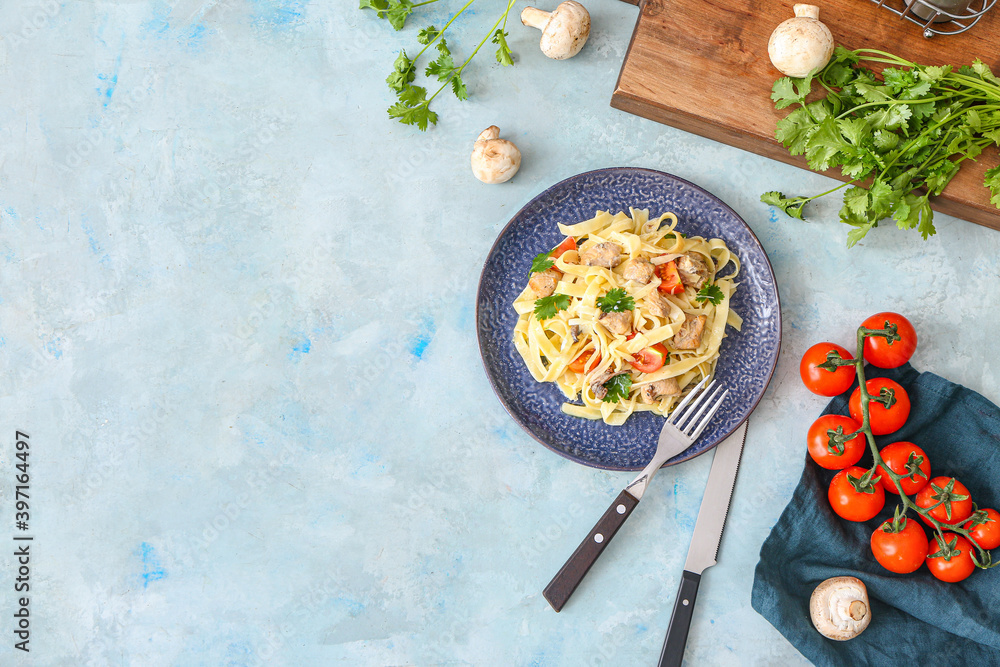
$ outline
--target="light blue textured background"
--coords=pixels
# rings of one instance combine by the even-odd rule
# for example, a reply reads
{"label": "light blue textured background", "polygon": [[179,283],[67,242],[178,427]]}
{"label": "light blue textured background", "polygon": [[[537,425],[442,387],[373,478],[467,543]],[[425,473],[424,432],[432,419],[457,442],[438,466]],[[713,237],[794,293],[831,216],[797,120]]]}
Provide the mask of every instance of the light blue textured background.
{"label": "light blue textured background", "polygon": [[[471,101],[435,100],[442,122],[426,134],[390,121],[383,111],[393,100],[382,82],[399,47],[413,48],[420,25],[444,22],[454,1],[428,6],[401,34],[357,9],[355,0],[15,1],[0,4],[0,487],[3,497],[0,543],[11,536],[14,430],[32,435],[32,653],[13,651],[13,548],[0,548],[0,663],[48,665],[599,665],[652,664],[659,651],[711,459],[708,455],[659,474],[646,499],[561,614],[553,613],[539,592],[630,476],[580,467],[537,445],[504,414],[481,368],[474,333],[474,292],[485,253],[508,218],[530,198],[564,177],[595,167],[633,165],[666,170],[715,192],[746,219],[770,254],[781,292],[785,334],[781,359],[767,395],[754,416],[719,562],[703,580],[686,656],[692,665],[793,665],[804,660],[748,604],[759,546],[788,499],[802,468],[804,431],[825,402],[800,388],[796,363],[807,345],[827,338],[849,344],[861,319],[882,308],[910,314],[921,336],[914,364],[1000,400],[996,358],[1000,233],[940,215],[931,241],[885,227],[848,252],[833,200],[813,207],[811,222],[790,221],[757,202],[764,189],[814,193],[829,186],[827,179],[613,110],[608,103],[638,10],[615,0],[589,0],[594,32],[581,56],[561,63],[541,56],[536,34],[513,21],[509,28],[518,66],[500,70],[486,49],[467,70]],[[525,163],[512,183],[485,187],[471,176],[468,156],[477,133],[493,123],[520,146]],[[493,22],[497,3],[481,2],[454,27],[453,48],[464,56]]]}

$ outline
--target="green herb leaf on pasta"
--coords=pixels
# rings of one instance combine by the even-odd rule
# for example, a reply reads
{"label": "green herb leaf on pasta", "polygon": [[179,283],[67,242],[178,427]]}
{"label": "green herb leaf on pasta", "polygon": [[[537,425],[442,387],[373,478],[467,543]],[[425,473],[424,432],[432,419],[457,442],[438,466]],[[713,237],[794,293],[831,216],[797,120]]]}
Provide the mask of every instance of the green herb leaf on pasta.
{"label": "green herb leaf on pasta", "polygon": [[553,267],[555,262],[554,260],[550,258],[552,250],[536,255],[533,260],[529,273],[543,272]]}
{"label": "green herb leaf on pasta", "polygon": [[601,400],[604,402],[615,402],[628,400],[632,383],[632,377],[628,372],[613,376],[602,385],[607,391],[607,395]]}
{"label": "green herb leaf on pasta", "polygon": [[719,286],[713,283],[707,283],[698,291],[695,297],[695,300],[701,303],[708,301],[717,306],[722,302],[725,297],[725,294]]}
{"label": "green herb leaf on pasta", "polygon": [[547,297],[541,297],[535,301],[534,310],[536,317],[540,321],[554,317],[558,311],[565,310],[570,306],[570,296],[563,294],[554,294]]}
{"label": "green herb leaf on pasta", "polygon": [[598,298],[596,302],[598,306],[604,313],[629,311],[633,310],[635,306],[633,297],[627,294],[625,288],[614,288],[608,292],[606,296]]}

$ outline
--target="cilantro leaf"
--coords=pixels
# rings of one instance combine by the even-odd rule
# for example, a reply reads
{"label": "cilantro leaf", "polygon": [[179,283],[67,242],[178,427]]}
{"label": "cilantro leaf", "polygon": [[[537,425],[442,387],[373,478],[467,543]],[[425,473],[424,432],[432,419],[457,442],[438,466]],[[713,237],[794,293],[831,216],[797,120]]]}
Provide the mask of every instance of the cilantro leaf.
{"label": "cilantro leaf", "polygon": [[784,211],[788,216],[800,219],[804,219],[803,214],[803,206],[813,198],[799,197],[786,198],[781,192],[775,191],[771,191],[763,194],[760,199],[763,203],[777,207]]}
{"label": "cilantro leaf", "polygon": [[377,11],[384,10],[388,8],[388,4],[387,0],[360,0],[359,8],[362,9],[369,8],[374,9]]}
{"label": "cilantro leaf", "polygon": [[429,77],[437,77],[439,81],[446,82],[450,77],[455,69],[455,64],[446,41],[443,37],[437,44],[437,48],[439,52],[439,57],[435,60],[428,64],[425,70],[425,75]]}
{"label": "cilantro leaf", "polygon": [[608,292],[606,296],[598,298],[596,302],[598,306],[604,313],[629,311],[633,310],[635,306],[633,297],[627,294],[625,288],[614,288]]}
{"label": "cilantro leaf", "polygon": [[783,109],[793,104],[805,105],[805,100],[810,92],[813,75],[811,74],[806,77],[794,79],[789,77],[783,77],[779,79],[773,84],[771,98],[775,104],[775,109]]}
{"label": "cilantro leaf", "polygon": [[607,395],[601,400],[604,402],[615,402],[627,400],[631,391],[632,379],[631,374],[626,372],[614,376],[601,385],[607,390]]}
{"label": "cilantro leaf", "polygon": [[555,262],[554,260],[550,258],[552,251],[541,253],[535,256],[532,262],[531,268],[529,270],[529,274],[539,272],[543,272],[553,267]]}
{"label": "cilantro leaf", "polygon": [[990,189],[991,193],[991,197],[990,202],[999,209],[1000,207],[1000,166],[999,166],[986,170],[984,180],[984,185]]}
{"label": "cilantro leaf", "polygon": [[420,30],[418,34],[418,42],[423,45],[427,45],[434,41],[441,32],[431,25]]}
{"label": "cilantro leaf", "polygon": [[464,82],[456,72],[451,80],[451,87],[453,92],[457,98],[464,101],[468,99],[468,93]]}
{"label": "cilantro leaf", "polygon": [[708,301],[717,306],[722,302],[725,297],[725,295],[721,288],[717,285],[713,283],[707,283],[698,291],[694,299],[700,303]]}
{"label": "cilantro leaf", "polygon": [[384,12],[385,17],[396,31],[402,30],[405,24],[406,18],[414,11],[414,6],[411,0],[388,0],[389,7]]}
{"label": "cilantro leaf", "polygon": [[509,66],[514,64],[512,52],[508,45],[506,39],[509,33],[504,31],[502,28],[498,28],[495,32],[492,38],[492,43],[497,44],[498,48],[496,52],[496,61],[503,66]]}
{"label": "cilantro leaf", "polygon": [[390,88],[398,93],[414,80],[416,73],[415,65],[407,56],[405,50],[402,50],[394,63],[394,68],[392,73],[387,77],[386,82]]}
{"label": "cilantro leaf", "polygon": [[536,317],[539,321],[554,317],[558,311],[565,310],[570,306],[570,296],[563,294],[554,294],[547,297],[541,297],[535,301],[534,312]]}

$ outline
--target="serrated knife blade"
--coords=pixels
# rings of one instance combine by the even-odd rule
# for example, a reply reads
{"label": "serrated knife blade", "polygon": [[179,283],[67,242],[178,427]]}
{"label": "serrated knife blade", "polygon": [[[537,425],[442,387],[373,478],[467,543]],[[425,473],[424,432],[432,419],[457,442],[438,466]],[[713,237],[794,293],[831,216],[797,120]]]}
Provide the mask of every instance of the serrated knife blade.
{"label": "serrated knife blade", "polygon": [[745,422],[717,447],[694,530],[671,619],[659,661],[659,667],[680,667],[682,660],[698,587],[703,570],[717,563],[718,551],[733,492],[749,423]]}

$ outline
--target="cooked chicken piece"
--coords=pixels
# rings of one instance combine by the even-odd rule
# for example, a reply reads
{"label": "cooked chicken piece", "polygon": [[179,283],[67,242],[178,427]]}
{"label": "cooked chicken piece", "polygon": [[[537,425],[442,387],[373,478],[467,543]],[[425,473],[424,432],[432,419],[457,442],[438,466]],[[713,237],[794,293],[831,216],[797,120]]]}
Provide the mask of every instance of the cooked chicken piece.
{"label": "cooked chicken piece", "polygon": [[552,295],[561,276],[561,273],[551,269],[545,271],[533,273],[529,280],[529,286],[538,298]]}
{"label": "cooked chicken piece", "polygon": [[695,253],[686,253],[676,260],[677,267],[682,283],[687,286],[691,286],[699,290],[704,284],[708,278],[709,272],[708,268],[703,258]]}
{"label": "cooked chicken piece", "polygon": [[595,397],[601,400],[606,397],[608,390],[602,385],[616,375],[614,371],[609,368],[591,381],[590,386],[591,391],[594,393]]}
{"label": "cooked chicken piece", "polygon": [[686,314],[684,323],[672,339],[673,347],[678,350],[694,350],[698,348],[701,343],[707,317],[706,315],[693,316]]}
{"label": "cooked chicken piece", "polygon": [[655,403],[663,396],[680,394],[681,389],[676,378],[667,378],[642,386],[640,392],[643,402],[648,403]]}
{"label": "cooked chicken piece", "polygon": [[645,297],[645,306],[648,311],[655,316],[666,318],[670,315],[670,302],[656,291],[654,291]]}
{"label": "cooked chicken piece", "polygon": [[646,284],[651,280],[654,273],[654,266],[650,261],[640,258],[627,260],[622,272],[622,276],[628,280],[637,282],[642,284]]}
{"label": "cooked chicken piece", "polygon": [[602,314],[597,320],[602,324],[613,334],[623,335],[628,333],[632,327],[632,315],[631,311],[624,311],[622,312],[611,312]]}
{"label": "cooked chicken piece", "polygon": [[570,328],[570,334],[572,338],[573,342],[578,342],[579,338],[582,333],[582,328],[578,325],[572,325]]}
{"label": "cooked chicken piece", "polygon": [[617,267],[623,260],[621,247],[615,243],[607,242],[602,242],[590,248],[581,254],[581,263],[588,266],[599,266],[611,269]]}

